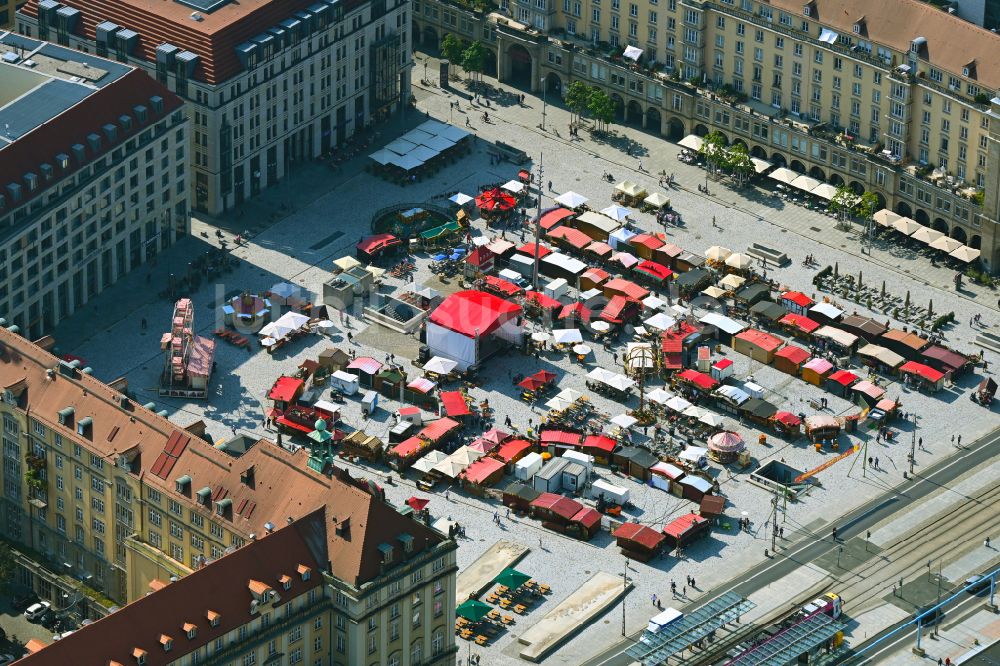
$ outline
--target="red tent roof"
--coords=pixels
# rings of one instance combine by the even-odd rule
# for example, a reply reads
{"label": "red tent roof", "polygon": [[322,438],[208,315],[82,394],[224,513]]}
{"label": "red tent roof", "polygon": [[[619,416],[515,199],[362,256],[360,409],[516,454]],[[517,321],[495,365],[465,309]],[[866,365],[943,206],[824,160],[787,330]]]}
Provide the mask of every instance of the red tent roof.
{"label": "red tent roof", "polygon": [[912,361],[904,363],[900,368],[901,373],[902,372],[916,375],[932,383],[936,383],[944,377],[944,374],[929,366]]}
{"label": "red tent roof", "polygon": [[547,235],[550,239],[559,240],[563,240],[576,249],[581,250],[590,244],[593,240],[583,232],[572,227],[562,226],[549,231]]}
{"label": "red tent roof", "polygon": [[827,379],[846,387],[858,380],[858,376],[851,372],[846,370],[838,370],[829,375]]}
{"label": "red tent roof", "polygon": [[406,504],[412,508],[416,511],[421,511],[428,505],[430,500],[425,498],[420,498],[412,496],[406,500]]}
{"label": "red tent roof", "polygon": [[549,230],[567,218],[572,217],[575,213],[573,211],[563,208],[556,208],[545,212],[541,217],[539,224],[543,230]]}
{"label": "red tent roof", "polygon": [[347,366],[348,369],[357,369],[369,375],[374,375],[378,373],[384,365],[375,359],[370,357],[358,357],[351,361]]}
{"label": "red tent roof", "polygon": [[609,255],[614,251],[612,247],[606,243],[599,241],[594,241],[584,249],[585,251],[594,253],[598,256],[603,257]]}
{"label": "red tent roof", "polygon": [[574,316],[579,318],[584,322],[590,322],[592,312],[580,302],[577,302],[572,304],[564,306],[558,315],[558,319],[563,319]]}
{"label": "red tent roof", "polygon": [[570,521],[578,523],[589,530],[599,524],[601,520],[601,514],[593,508],[587,507],[582,507],[571,519]]}
{"label": "red tent roof", "polygon": [[440,393],[440,400],[448,417],[457,417],[464,416],[472,414],[464,397],[460,391],[446,391]]}
{"label": "red tent roof", "polygon": [[530,503],[532,507],[549,510],[565,520],[570,520],[580,512],[582,505],[572,499],[555,494],[546,492],[538,496],[535,500]]}
{"label": "red tent roof", "polygon": [[557,430],[542,430],[540,434],[540,441],[544,444],[564,444],[574,446],[579,446],[582,437],[579,433]]}
{"label": "red tent roof", "polygon": [[545,385],[545,382],[533,377],[526,377],[516,384],[527,391],[535,391]]}
{"label": "red tent roof", "polygon": [[471,464],[465,471],[460,474],[460,477],[471,483],[479,484],[484,482],[491,476],[505,467],[502,461],[489,457],[482,457]]}
{"label": "red tent roof", "polygon": [[557,375],[553,372],[548,370],[539,370],[531,375],[531,378],[536,379],[542,382],[547,384],[552,383],[557,379]]}
{"label": "red tent roof", "polygon": [[593,267],[588,269],[581,275],[581,279],[586,279],[598,284],[608,279],[610,275],[608,272],[599,268]]}
{"label": "red tent roof", "polygon": [[294,400],[299,392],[304,386],[303,380],[285,376],[281,376],[273,385],[268,395],[269,399],[282,402],[290,402]]}
{"label": "red tent roof", "polygon": [[559,301],[543,293],[534,291],[527,291],[525,294],[526,303],[530,302],[546,310],[553,310],[558,308],[562,308],[563,304]]}
{"label": "red tent roof", "polygon": [[673,537],[678,540],[693,527],[701,523],[707,522],[707,519],[693,513],[691,513],[680,517],[663,527],[663,533]]}
{"label": "red tent roof", "polygon": [[512,194],[501,188],[493,188],[483,192],[475,198],[475,203],[480,208],[489,211],[504,211],[513,209],[516,205],[516,199]]}
{"label": "red tent roof", "polygon": [[686,381],[694,385],[703,390],[714,390],[720,383],[710,376],[692,369],[685,369],[677,375],[679,379]]}
{"label": "red tent roof", "polygon": [[413,435],[390,449],[389,454],[402,458],[408,458],[427,446],[427,442],[419,437]]}
{"label": "red tent roof", "polygon": [[491,428],[482,434],[481,438],[487,441],[499,444],[504,442],[511,438],[511,434],[495,428]]}
{"label": "red tent roof", "polygon": [[662,281],[668,279],[674,272],[662,264],[650,260],[646,260],[637,265],[633,270],[641,272],[656,278]]}
{"label": "red tent roof", "polygon": [[616,293],[609,301],[601,313],[600,318],[613,323],[621,323],[624,310],[631,304],[638,302]]}
{"label": "red tent roof", "polygon": [[650,293],[648,290],[633,282],[622,278],[614,278],[605,283],[603,287],[605,291],[617,292],[638,301],[645,299]]}
{"label": "red tent roof", "polygon": [[762,331],[754,329],[748,329],[736,335],[737,339],[746,341],[768,352],[777,350],[783,343],[781,339]]}
{"label": "red tent roof", "polygon": [[655,530],[649,527],[638,523],[627,522],[620,525],[612,534],[616,539],[628,541],[635,543],[648,550],[654,550],[664,541],[665,537],[662,533]]}
{"label": "red tent roof", "polygon": [[518,305],[481,291],[461,291],[449,296],[431,313],[430,322],[469,337],[475,337],[477,333],[481,336],[491,333],[505,323],[519,316],[522,311]]}
{"label": "red tent roof", "polygon": [[617,441],[610,437],[603,435],[588,435],[583,443],[583,448],[590,448],[612,453],[617,446]]}
{"label": "red tent roof", "polygon": [[796,427],[801,425],[801,419],[797,416],[787,411],[779,411],[773,415],[773,419],[780,422],[789,427]]}
{"label": "red tent roof", "polygon": [[787,345],[776,352],[775,356],[786,359],[793,363],[798,364],[804,363],[809,358],[810,354],[806,349],[792,345]]}
{"label": "red tent roof", "polygon": [[794,313],[789,313],[780,319],[778,323],[793,326],[806,333],[811,333],[821,326],[821,324],[805,316]]}
{"label": "red tent roof", "polygon": [[665,245],[665,241],[652,234],[642,233],[633,237],[628,241],[633,247],[641,245],[651,250],[659,249]]}
{"label": "red tent roof", "polygon": [[403,243],[400,239],[392,234],[384,233],[365,238],[356,245],[357,249],[369,255],[374,254],[388,248]]}
{"label": "red tent roof", "polygon": [[790,291],[782,293],[782,299],[787,300],[802,307],[811,307],[814,303],[813,299],[802,293],[797,291]]}
{"label": "red tent roof", "polygon": [[520,293],[524,290],[517,285],[505,279],[490,275],[491,276],[486,276],[485,281],[486,286],[507,296],[513,296]]}
{"label": "red tent roof", "polygon": [[529,256],[534,257],[537,251],[540,259],[552,253],[551,249],[541,244],[530,243],[526,243],[516,250],[518,253],[525,254]]}
{"label": "red tent roof", "polygon": [[466,261],[470,264],[476,266],[482,266],[485,264],[489,264],[496,256],[494,252],[485,246],[478,246],[468,255]]}
{"label": "red tent roof", "polygon": [[421,430],[417,435],[432,441],[436,441],[452,431],[461,427],[461,424],[450,418],[444,417],[430,423]]}
{"label": "red tent roof", "polygon": [[683,339],[678,337],[671,337],[661,336],[661,350],[665,353],[680,353],[683,349]]}
{"label": "red tent roof", "polygon": [[523,452],[531,448],[532,443],[526,440],[520,439],[516,439],[508,441],[501,445],[494,455],[505,462],[509,462],[520,456]]}

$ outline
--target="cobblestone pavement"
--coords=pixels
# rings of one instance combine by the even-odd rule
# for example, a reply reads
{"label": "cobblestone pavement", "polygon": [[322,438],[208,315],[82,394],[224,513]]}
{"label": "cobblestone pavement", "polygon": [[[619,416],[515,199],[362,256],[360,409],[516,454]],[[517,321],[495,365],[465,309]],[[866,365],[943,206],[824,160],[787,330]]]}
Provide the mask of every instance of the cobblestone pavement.
{"label": "cobblestone pavement", "polygon": [[[220,283],[205,284],[194,295],[197,328],[206,335],[219,325],[217,302],[241,289],[260,290],[288,280],[317,295],[334,259],[352,252],[375,210],[395,201],[425,201],[460,189],[474,195],[480,184],[506,181],[516,173],[511,164],[491,165],[484,141],[502,140],[545,160],[544,181],[553,180],[548,196],[571,189],[588,196],[597,209],[609,204],[613,185],[601,179],[604,172],[657,189],[656,176],[635,171],[639,163],[613,145],[563,139],[569,114],[551,105],[546,109],[547,132],[538,131],[541,101],[529,95],[523,107],[490,108],[491,124],[480,123],[481,109],[462,99],[458,113],[448,106],[458,96],[417,88],[418,110],[463,127],[466,115],[481,138],[474,153],[430,179],[404,187],[387,184],[363,172],[360,160],[334,172],[322,165],[303,166],[287,183],[223,222],[226,230],[255,229],[251,242],[235,251],[243,265]],[[141,401],[152,400],[181,425],[204,417],[214,438],[227,437],[232,429],[265,437],[261,402],[275,378],[333,343],[379,359],[401,346],[397,338],[378,348],[385,335],[354,316],[328,339],[307,336],[268,356],[254,344],[250,352],[220,343],[211,398],[205,403],[160,399],[154,390],[162,364],[158,332],[168,325],[172,303],[157,296],[169,273],[182,270],[192,254],[207,249],[215,229],[198,220],[194,235],[160,257],[157,265],[123,280],[58,329],[58,348],[83,356],[102,380],[125,376]],[[675,173],[682,187],[669,193],[686,224],[665,229],[673,242],[697,253],[716,243],[741,251],[756,240],[779,246],[793,262],[768,274],[779,283],[811,293],[811,272],[799,263],[808,252],[852,275],[862,270],[868,283],[884,282],[895,293],[910,291],[914,304],[934,300],[936,310],[954,310],[958,323],[945,333],[948,343],[971,353],[974,332],[967,322],[978,312],[995,329],[994,293],[975,288],[960,295],[949,289],[951,273],[930,267],[927,260],[880,248],[870,257],[858,255],[856,238],[835,229],[831,218],[758,194],[748,198],[713,182],[710,198],[695,192],[704,172],[676,161],[677,146],[631,129],[616,129],[639,146],[645,170]],[[625,562],[606,533],[585,544],[545,530],[535,521],[502,518],[500,526],[489,521],[497,504],[453,490],[446,500],[440,488],[429,505],[434,516],[448,516],[468,527],[459,552],[459,566],[469,564],[500,537],[520,541],[533,549],[518,567],[554,587],[554,594],[490,647],[476,649],[491,664],[518,663],[516,636],[596,571],[622,572]],[[664,557],[648,564],[632,564],[636,589],[625,601],[629,631],[640,628],[652,613],[651,594],[666,598],[670,583],[694,576],[699,587],[686,590],[689,600],[761,560],[771,536],[763,526],[769,514],[769,497],[740,471],[711,467],[730,503],[729,517],[747,511],[755,528],[748,533],[719,528],[679,558]],[[852,457],[819,474],[821,484],[802,501],[789,505],[783,518],[785,540],[825,536],[838,515],[902,483],[911,428],[902,424],[902,444],[877,444],[865,434],[851,436],[880,458],[881,471],[862,470]],[[979,375],[975,374],[931,397],[889,382],[888,395],[902,399],[905,411],[917,414],[923,449],[917,452],[917,468],[949,455],[951,434],[961,433],[967,443],[996,425],[996,418],[967,398]],[[585,369],[551,352],[537,359],[511,354],[486,365],[482,387],[471,391],[476,400],[488,397],[499,425],[509,416],[521,432],[543,415],[518,401],[510,376],[548,366],[560,376],[559,385],[588,393],[583,377],[589,366],[613,367],[612,354],[598,347]],[[829,397],[829,413],[842,414],[855,409],[850,403],[764,365],[754,364],[752,376],[779,408],[810,412],[808,400]],[[656,526],[693,508],[690,503],[602,470],[599,475],[629,488],[635,508],[629,516]],[[546,661],[571,665],[620,637],[620,608],[615,608]],[[804,472],[832,456],[768,434],[768,446],[750,445],[756,461],[779,459]],[[358,402],[350,399],[344,409],[345,423],[386,439],[392,420],[384,409],[364,422]],[[592,394],[594,406],[611,416],[638,405],[636,397],[626,406]],[[401,501],[415,492],[410,479],[386,487],[390,500]],[[757,442],[758,429],[724,418],[748,442]],[[426,257],[420,256],[414,285],[432,283]],[[740,378],[751,372],[749,358],[730,352]],[[387,468],[359,467],[357,473],[386,475]],[[381,144],[403,132],[401,119],[396,134],[384,129]],[[638,226],[651,228],[651,216],[636,215]],[[140,319],[148,320],[149,333],[140,334]],[[407,126],[424,120],[412,111]],[[866,313],[864,306],[848,304],[846,309]],[[402,287],[401,281],[387,278],[389,286]],[[399,405],[385,400],[387,411]]]}

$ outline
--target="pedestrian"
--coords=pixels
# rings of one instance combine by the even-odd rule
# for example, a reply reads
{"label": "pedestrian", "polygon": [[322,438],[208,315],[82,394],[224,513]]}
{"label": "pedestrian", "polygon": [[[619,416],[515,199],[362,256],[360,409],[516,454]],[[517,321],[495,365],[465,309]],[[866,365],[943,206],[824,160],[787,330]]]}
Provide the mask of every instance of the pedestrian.
{"label": "pedestrian", "polygon": [[144,318],[142,318],[140,324],[142,325],[140,326],[142,331],[146,331],[147,329],[147,320]]}
{"label": "pedestrian", "polygon": [[783,539],[783,537],[784,529],[783,526],[779,527],[779,537]]}
{"label": "pedestrian", "polygon": [[961,447],[962,436],[960,433],[957,437],[957,445],[960,449]]}
{"label": "pedestrian", "polygon": [[656,604],[657,598],[655,593],[651,595],[651,598],[652,604],[655,608]]}
{"label": "pedestrian", "polygon": [[231,428],[233,435],[236,436],[237,434],[237,428],[234,424]]}
{"label": "pedestrian", "polygon": [[543,547],[542,543],[542,539],[543,538],[539,537],[539,548],[541,548]]}
{"label": "pedestrian", "polygon": [[869,456],[868,459],[868,463],[869,467],[873,467],[873,457]]}
{"label": "pedestrian", "polygon": [[353,336],[351,332],[348,332],[347,334],[347,338],[349,343],[353,343]]}
{"label": "pedestrian", "polygon": [[696,587],[696,583],[694,578],[692,575],[690,584],[692,588],[697,589]]}
{"label": "pedestrian", "polygon": [[954,447],[955,441],[955,436],[956,435],[952,434],[951,439],[951,443]]}
{"label": "pedestrian", "polygon": [[985,547],[990,548],[990,538],[988,535],[985,539],[984,543]]}
{"label": "pedestrian", "polygon": [[877,458],[876,456],[874,461],[875,463],[875,468],[876,470],[880,469],[879,460],[878,456]]}
{"label": "pedestrian", "polygon": [[832,530],[832,540],[835,542],[837,539],[837,531],[836,527],[833,527]]}
{"label": "pedestrian", "polygon": [[445,490],[445,493],[444,493],[446,501],[450,501],[450,494],[448,490]]}
{"label": "pedestrian", "polygon": [[686,586],[682,587],[681,597],[684,598],[686,598]]}
{"label": "pedestrian", "polygon": [[644,170],[642,160],[640,159],[638,163],[638,171],[643,172]]}
{"label": "pedestrian", "polygon": [[551,191],[553,190],[553,185],[551,180],[549,180],[548,183],[548,190]]}
{"label": "pedestrian", "polygon": [[918,437],[918,444],[919,448],[923,449],[922,438],[921,436],[919,439]]}
{"label": "pedestrian", "polygon": [[506,516],[508,520],[510,517],[510,509],[509,506],[506,510]]}

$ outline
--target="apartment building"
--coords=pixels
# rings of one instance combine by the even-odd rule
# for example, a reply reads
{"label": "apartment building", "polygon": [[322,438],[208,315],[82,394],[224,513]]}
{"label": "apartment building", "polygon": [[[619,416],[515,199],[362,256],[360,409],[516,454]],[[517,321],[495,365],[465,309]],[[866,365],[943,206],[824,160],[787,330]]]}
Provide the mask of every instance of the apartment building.
{"label": "apartment building", "polygon": [[[484,14],[441,0],[414,0],[413,35],[420,48],[434,49],[442,36],[451,32],[468,39],[481,39],[495,57],[500,80],[557,95],[576,80],[605,89],[616,104],[618,120],[676,140],[690,133],[722,132],[728,142],[744,142],[752,155],[860,192],[873,191],[883,205],[981,250],[983,265],[994,271],[1000,264],[1000,183],[992,166],[1000,162],[999,102],[992,102],[1000,88],[1000,36],[917,0],[892,0],[875,4],[858,0],[505,0],[498,11]],[[629,45],[642,49],[643,57],[636,65],[621,56]]]}
{"label": "apartment building", "polygon": [[192,124],[192,205],[196,210],[216,214],[231,208],[286,177],[296,162],[316,157],[343,143],[356,131],[382,119],[409,98],[409,10],[404,0],[167,0],[155,4],[144,0],[28,0],[18,12],[18,31],[136,65],[187,101]]}
{"label": "apartment building", "polygon": [[[7,536],[45,557],[48,565],[121,603],[134,601],[213,567],[255,542],[267,542],[293,524],[306,538],[324,582],[321,595],[326,606],[321,645],[311,633],[302,663],[347,666],[357,664],[445,664],[454,660],[455,542],[384,501],[375,487],[336,468],[327,477],[309,470],[306,450],[293,454],[265,440],[223,450],[202,439],[200,422],[184,430],[114,389],[9,330],[0,328],[0,376],[3,459],[0,522]],[[224,641],[220,649],[203,645],[205,663],[232,663],[241,648]],[[263,646],[271,630],[263,616],[243,619],[229,631],[253,631]],[[178,647],[186,638],[161,629]],[[163,645],[134,645],[151,655]]]}
{"label": "apartment building", "polygon": [[188,122],[181,99],[134,67],[12,33],[0,33],[0,212],[0,315],[32,338],[39,338],[129,271],[138,268],[189,231],[187,175]]}

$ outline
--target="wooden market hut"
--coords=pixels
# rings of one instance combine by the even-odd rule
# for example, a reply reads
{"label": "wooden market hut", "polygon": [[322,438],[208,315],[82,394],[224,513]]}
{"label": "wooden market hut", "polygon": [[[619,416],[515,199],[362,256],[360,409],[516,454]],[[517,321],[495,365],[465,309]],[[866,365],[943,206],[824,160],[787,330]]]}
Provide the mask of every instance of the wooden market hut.
{"label": "wooden market hut", "polygon": [[795,376],[799,375],[803,364],[809,359],[810,353],[804,348],[793,345],[787,345],[774,353],[773,366],[780,371]]}
{"label": "wooden market hut", "polygon": [[781,294],[781,303],[791,312],[805,316],[808,311],[815,303],[813,299],[801,292],[795,291],[787,291]]}
{"label": "wooden market hut", "polygon": [[663,533],[666,538],[666,544],[675,548],[683,548],[710,532],[710,522],[705,518],[693,512],[676,519],[664,526]]}
{"label": "wooden market hut", "polygon": [[914,381],[922,388],[935,393],[943,387],[945,374],[927,365],[913,361],[908,361],[899,368],[900,373]]}
{"label": "wooden market hut", "polygon": [[383,441],[377,437],[369,435],[363,431],[357,430],[345,436],[340,442],[339,452],[342,457],[356,457],[364,459],[372,463],[378,462],[382,458],[384,447]]}
{"label": "wooden market hut", "polygon": [[850,315],[843,318],[838,322],[837,326],[842,329],[854,334],[870,343],[876,342],[889,328],[887,324],[882,323],[870,318],[856,315]]}
{"label": "wooden market hut", "polygon": [[898,329],[890,328],[882,334],[879,340],[879,344],[899,354],[910,361],[918,361],[922,360],[922,351],[929,346],[929,342],[915,333]]}
{"label": "wooden market hut", "polygon": [[696,502],[700,502],[705,496],[713,493],[713,483],[704,477],[693,474],[687,474],[677,482],[681,489],[681,496],[686,499]]}
{"label": "wooden market hut", "polygon": [[723,515],[727,500],[724,496],[718,495],[705,495],[702,499],[699,505],[699,514],[711,522],[717,520]]}
{"label": "wooden market hut", "polygon": [[857,355],[865,365],[872,367],[881,372],[886,373],[894,373],[907,360],[901,356],[888,348],[873,344],[868,344],[863,346],[858,350]]}
{"label": "wooden market hut", "polygon": [[735,291],[734,296],[734,300],[738,303],[748,307],[752,306],[760,302],[765,301],[770,302],[771,296],[770,286],[762,281],[745,284]]}
{"label": "wooden market hut", "polygon": [[580,290],[585,291],[592,289],[598,288],[606,282],[610,278],[610,274],[605,270],[595,267],[591,267],[582,273],[579,280]]}
{"label": "wooden market hut", "polygon": [[506,506],[518,512],[528,512],[530,509],[530,504],[542,494],[529,485],[521,483],[513,483],[503,490],[502,495],[502,503]]}
{"label": "wooden market hut", "polygon": [[830,392],[841,397],[846,396],[848,391],[859,379],[857,375],[845,369],[840,369],[831,373],[827,378],[824,384],[825,389]]}
{"label": "wooden market hut", "polygon": [[660,460],[646,449],[634,446],[623,448],[612,454],[611,459],[612,464],[617,466],[622,472],[643,482],[649,481],[650,469]]}
{"label": "wooden market hut", "polygon": [[641,233],[629,239],[628,243],[632,248],[635,255],[643,259],[650,260],[653,258],[654,251],[665,245],[665,241],[656,234],[648,233]]}
{"label": "wooden market hut", "polygon": [[503,461],[490,457],[483,457],[475,461],[459,474],[459,478],[464,488],[470,493],[480,495],[485,494],[487,488],[493,486],[503,478],[505,471],[505,465]]}
{"label": "wooden market hut", "polygon": [[953,375],[958,374],[972,365],[972,361],[966,356],[948,348],[940,345],[932,345],[922,350],[920,361],[947,375]]}
{"label": "wooden market hut", "polygon": [[618,446],[618,441],[608,436],[599,434],[586,436],[580,449],[582,453],[592,456],[597,463],[608,465],[610,463],[615,450]]}
{"label": "wooden market hut", "polygon": [[788,312],[785,307],[780,304],[767,300],[760,300],[752,305],[749,310],[751,318],[766,325],[775,326]]}
{"label": "wooden market hut", "polygon": [[824,358],[816,357],[807,362],[801,366],[801,376],[803,380],[817,386],[822,386],[834,368],[833,364]]}
{"label": "wooden market hut", "polygon": [[318,360],[319,366],[325,369],[330,373],[343,370],[350,361],[349,354],[338,348],[327,348],[318,354]]}
{"label": "wooden market hut", "polygon": [[762,363],[771,364],[774,359],[774,353],[784,344],[781,339],[762,331],[754,329],[747,329],[735,335],[733,339],[733,346],[734,350]]}
{"label": "wooden market hut", "polygon": [[621,553],[630,559],[647,562],[657,556],[666,538],[664,534],[650,527],[632,522],[625,522],[615,529],[612,534]]}

